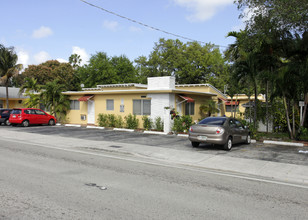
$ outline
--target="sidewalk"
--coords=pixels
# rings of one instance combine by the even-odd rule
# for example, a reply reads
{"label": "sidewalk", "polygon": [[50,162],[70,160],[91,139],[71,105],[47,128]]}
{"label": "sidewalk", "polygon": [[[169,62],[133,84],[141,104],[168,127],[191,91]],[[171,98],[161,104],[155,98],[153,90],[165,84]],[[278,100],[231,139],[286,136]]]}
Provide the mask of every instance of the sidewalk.
{"label": "sidewalk", "polygon": [[79,152],[99,155],[101,153],[111,152],[123,155],[133,155],[142,158],[150,159],[167,163],[190,166],[224,172],[231,172],[235,174],[257,176],[272,180],[308,185],[308,166],[283,163],[252,159],[240,158],[218,155],[203,154],[196,152],[190,152],[181,150],[137,144],[122,143],[107,141],[100,141],[88,140],[58,136],[55,139],[54,136],[28,133],[12,131],[13,130],[2,130],[3,139],[15,142],[29,143],[41,146],[75,152]]}

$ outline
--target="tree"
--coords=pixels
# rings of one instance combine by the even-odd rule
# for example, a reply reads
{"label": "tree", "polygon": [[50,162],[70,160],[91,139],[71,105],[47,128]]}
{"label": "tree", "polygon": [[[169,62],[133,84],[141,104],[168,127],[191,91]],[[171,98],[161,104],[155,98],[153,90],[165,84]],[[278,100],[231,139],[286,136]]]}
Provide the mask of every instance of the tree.
{"label": "tree", "polygon": [[66,85],[68,91],[69,90],[79,90],[80,88],[80,84],[78,76],[77,76],[75,71],[72,66],[68,63],[60,63],[59,61],[55,60],[50,60],[38,65],[29,65],[21,75],[22,78],[19,86],[24,86],[22,85],[26,83],[26,78],[33,78],[37,80],[37,84],[40,85],[44,85],[48,82],[51,82],[55,80],[58,80]]}
{"label": "tree", "polygon": [[18,57],[14,50],[14,48],[12,47],[7,48],[0,44],[0,84],[1,84],[5,85],[6,89],[6,98],[7,108],[9,108],[9,94],[8,89],[11,79],[19,74],[19,72],[22,68],[22,64],[16,64],[18,59]]}
{"label": "tree", "polygon": [[63,119],[63,117],[69,109],[70,107],[70,102],[67,96],[63,95],[61,92],[66,91],[66,87],[63,83],[62,85],[59,80],[55,80],[51,82],[47,82],[43,89],[41,93],[41,99],[46,107],[46,108],[50,109],[51,114],[54,114],[57,119]]}
{"label": "tree", "polygon": [[95,87],[100,84],[109,84],[126,83],[130,83],[137,82],[136,71],[132,63],[127,57],[123,55],[118,57],[116,56],[112,57],[108,57],[106,53],[102,52],[99,52],[94,55],[92,55],[90,59],[89,64],[85,65],[82,67],[78,68],[77,73],[81,83],[83,83],[87,87]]}
{"label": "tree", "polygon": [[211,44],[206,44],[203,46],[196,42],[189,42],[185,44],[178,40],[166,39],[160,39],[157,44],[156,42],[153,50],[148,58],[142,56],[136,59],[138,73],[143,81],[148,77],[159,76],[176,76],[176,82],[180,84],[188,84],[209,83],[218,88],[222,89],[228,77],[227,68],[225,61],[218,48]]}
{"label": "tree", "polygon": [[69,62],[72,66],[75,71],[78,67],[80,67],[81,62],[82,60],[80,56],[81,55],[76,54],[72,54],[69,58]]}
{"label": "tree", "polygon": [[215,101],[213,100],[207,100],[202,104],[200,105],[199,109],[201,113],[202,116],[207,115],[207,117],[210,117],[211,115],[219,112],[219,108],[218,110],[217,105]]}
{"label": "tree", "polygon": [[[238,9],[242,9],[249,8],[250,10],[251,18],[247,22],[247,26],[250,30],[257,29],[265,25],[264,21],[266,20],[272,24],[276,24],[276,28],[280,30],[288,30],[292,32],[298,32],[302,33],[307,31],[308,23],[308,7],[307,0],[234,0],[238,7]],[[240,15],[242,17],[246,16],[244,12]]]}

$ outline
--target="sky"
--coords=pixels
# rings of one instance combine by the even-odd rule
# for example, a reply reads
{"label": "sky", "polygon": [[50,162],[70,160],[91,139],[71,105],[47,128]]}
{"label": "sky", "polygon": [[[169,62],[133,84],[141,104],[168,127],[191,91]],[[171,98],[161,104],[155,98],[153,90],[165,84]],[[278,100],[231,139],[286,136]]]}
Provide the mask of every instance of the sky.
{"label": "sky", "polygon": [[[7,47],[13,46],[19,58],[18,62],[26,67],[33,64],[37,65],[48,60],[57,60],[61,62],[67,62],[71,54],[79,54],[82,60],[82,64],[86,64],[90,57],[98,52],[105,52],[109,56],[116,56],[125,55],[132,61],[141,56],[148,57],[160,38],[171,39],[178,39],[185,43],[192,40],[219,45],[222,51],[235,40],[231,37],[226,39],[227,32],[237,31],[244,27],[242,20],[238,19],[240,13],[232,0],[83,0],[99,7],[93,7],[80,0],[0,0],[1,11],[0,16],[0,43]],[[174,34],[170,35],[142,25],[137,22]],[[181,38],[173,35],[179,35],[186,38]],[[109,13],[100,8],[113,12]],[[114,13],[124,17],[115,16]]]}

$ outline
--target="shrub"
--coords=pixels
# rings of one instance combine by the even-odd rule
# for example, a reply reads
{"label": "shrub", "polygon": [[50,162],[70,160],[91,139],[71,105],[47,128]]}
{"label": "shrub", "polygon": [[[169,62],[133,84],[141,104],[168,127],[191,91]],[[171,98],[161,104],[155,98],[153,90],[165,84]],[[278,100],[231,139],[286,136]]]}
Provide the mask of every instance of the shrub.
{"label": "shrub", "polygon": [[183,116],[174,118],[174,122],[173,125],[172,130],[176,132],[187,132],[192,124],[192,118],[189,116],[185,115]]}
{"label": "shrub", "polygon": [[136,115],[129,114],[129,115],[124,117],[126,122],[126,128],[130,129],[134,129],[138,128],[139,121],[136,117]]}
{"label": "shrub", "polygon": [[107,115],[108,121],[108,127],[116,127],[116,118],[114,114],[109,114]]}
{"label": "shrub", "polygon": [[101,127],[108,127],[109,125],[108,121],[108,117],[107,114],[100,113],[98,116],[97,122],[98,120],[98,125]]}
{"label": "shrub", "polygon": [[143,125],[144,129],[149,130],[152,128],[152,123],[153,125],[151,118],[149,118],[149,117],[144,115],[142,118],[143,122]]}
{"label": "shrub", "polygon": [[115,127],[119,128],[123,128],[124,126],[124,121],[121,115],[118,115],[116,119]]}
{"label": "shrub", "polygon": [[156,117],[155,120],[155,129],[159,131],[163,131],[164,125],[163,121],[162,121],[161,117]]}

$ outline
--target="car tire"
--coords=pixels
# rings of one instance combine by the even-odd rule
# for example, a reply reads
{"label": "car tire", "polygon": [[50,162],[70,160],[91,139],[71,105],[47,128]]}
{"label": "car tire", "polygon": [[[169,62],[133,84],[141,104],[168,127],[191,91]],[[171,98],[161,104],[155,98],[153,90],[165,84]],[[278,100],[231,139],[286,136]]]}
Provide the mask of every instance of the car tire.
{"label": "car tire", "polygon": [[198,147],[200,143],[198,142],[192,142],[191,141],[192,147]]}
{"label": "car tire", "polygon": [[23,128],[24,127],[28,127],[30,124],[28,120],[24,120],[22,123]]}
{"label": "car tire", "polygon": [[8,118],[4,123],[5,125],[10,126],[12,124],[8,121],[10,120]]}
{"label": "car tire", "polygon": [[48,125],[53,126],[55,125],[55,122],[52,118],[50,121],[49,119]]}
{"label": "car tire", "polygon": [[246,138],[246,142],[244,143],[249,144],[251,143],[251,135],[249,133]]}
{"label": "car tire", "polygon": [[224,147],[223,145],[224,150],[230,151],[232,147],[233,143],[232,144],[232,139],[230,136],[227,141],[224,145]]}

